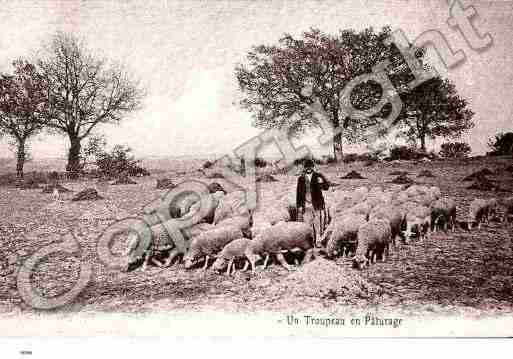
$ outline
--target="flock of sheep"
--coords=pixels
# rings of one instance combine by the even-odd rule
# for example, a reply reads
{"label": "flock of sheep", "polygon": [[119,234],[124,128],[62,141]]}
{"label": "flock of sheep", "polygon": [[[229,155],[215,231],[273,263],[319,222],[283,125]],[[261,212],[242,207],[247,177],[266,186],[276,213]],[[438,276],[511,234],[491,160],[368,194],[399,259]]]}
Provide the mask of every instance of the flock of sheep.
{"label": "flock of sheep", "polygon": [[[152,226],[153,240],[140,256],[132,255],[137,244],[137,237],[131,237],[126,254],[128,259],[127,270],[131,270],[142,264],[144,269],[150,262],[161,267],[169,266],[182,255],[186,270],[201,264],[205,270],[214,258],[212,268],[218,272],[225,271],[229,275],[238,267],[247,270],[249,266],[255,272],[257,262],[263,260],[264,270],[271,259],[290,270],[294,268],[289,262],[299,265],[299,258],[306,262],[319,255],[329,258],[347,255],[353,257],[353,266],[360,269],[379,259],[385,261],[391,247],[396,247],[397,239],[406,244],[416,239],[421,241],[435,231],[456,229],[456,203],[452,198],[443,198],[439,188],[419,185],[413,185],[404,189],[400,185],[385,190],[380,187],[367,188],[361,187],[351,191],[345,191],[335,188],[327,192],[327,223],[323,234],[315,239],[312,226],[307,223],[295,221],[295,195],[286,195],[277,202],[277,206],[252,212],[245,206],[245,193],[241,191],[226,193],[218,191],[209,194],[211,201],[204,221],[183,231],[185,237],[191,241],[187,253],[181,253],[169,237],[163,224]],[[504,221],[513,213],[513,197],[498,199],[475,199],[470,205],[466,222],[469,230],[498,216]],[[184,199],[172,212],[177,216],[185,216],[197,210],[198,199]]]}

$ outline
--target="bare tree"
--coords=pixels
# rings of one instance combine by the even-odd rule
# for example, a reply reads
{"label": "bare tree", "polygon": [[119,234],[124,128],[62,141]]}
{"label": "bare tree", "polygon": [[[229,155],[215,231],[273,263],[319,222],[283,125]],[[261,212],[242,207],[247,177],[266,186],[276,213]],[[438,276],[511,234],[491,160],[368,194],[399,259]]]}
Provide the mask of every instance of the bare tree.
{"label": "bare tree", "polygon": [[17,170],[17,177],[22,178],[24,165],[28,158],[28,153],[27,140],[40,132],[43,128],[45,124],[45,115],[48,104],[42,76],[37,71],[36,67],[25,60],[20,59],[13,62],[14,70],[14,75],[4,74],[0,75],[0,131],[13,139],[17,161],[16,172]]}
{"label": "bare tree", "polygon": [[57,33],[46,52],[47,56],[40,59],[38,64],[47,86],[50,109],[48,116],[48,126],[55,131],[68,135],[70,142],[67,165],[66,169],[70,176],[76,176],[81,169],[80,155],[81,151],[81,141],[88,136],[96,125],[110,123],[119,123],[125,115],[140,108],[144,92],[137,81],[130,77],[128,73],[119,66],[108,63],[105,59],[95,55],[86,47],[84,43],[71,34]]}

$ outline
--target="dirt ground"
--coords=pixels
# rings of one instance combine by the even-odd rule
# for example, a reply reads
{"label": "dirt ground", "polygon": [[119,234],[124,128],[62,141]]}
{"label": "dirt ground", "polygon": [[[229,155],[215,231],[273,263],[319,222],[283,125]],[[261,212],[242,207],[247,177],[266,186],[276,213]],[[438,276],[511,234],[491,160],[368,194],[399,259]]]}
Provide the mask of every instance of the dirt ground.
{"label": "dirt ground", "polygon": [[[93,181],[62,184],[74,192],[61,194],[61,202],[52,200],[51,194],[42,193],[41,189],[23,190],[10,187],[0,187],[0,234],[1,242],[0,274],[3,283],[0,287],[0,313],[8,314],[34,312],[32,308],[24,303],[16,289],[16,276],[22,263],[36,251],[52,243],[58,243],[70,230],[80,243],[82,258],[56,253],[49,256],[38,267],[32,278],[37,290],[44,296],[54,296],[69,290],[78,276],[80,259],[93,264],[93,276],[89,284],[71,304],[56,310],[70,312],[88,311],[115,312],[148,312],[184,310],[219,310],[233,312],[271,311],[327,311],[334,314],[352,309],[400,312],[406,314],[429,313],[443,315],[473,314],[478,315],[511,314],[513,310],[513,224],[494,223],[471,232],[459,227],[455,233],[438,232],[425,242],[398,246],[385,263],[377,263],[362,272],[351,269],[349,259],[338,259],[335,263],[320,259],[300,267],[291,273],[274,264],[264,271],[255,274],[239,272],[231,277],[198,269],[186,271],[181,264],[164,269],[153,267],[144,273],[140,270],[124,273],[108,268],[99,261],[96,252],[96,241],[101,232],[115,221],[130,216],[140,216],[144,205],[166,192],[155,188],[156,178],[166,177],[166,172],[154,176],[136,179],[136,185],[98,185]],[[404,162],[391,164],[320,166],[319,170],[343,189],[377,185],[390,186],[394,171],[406,171],[415,182],[439,185],[444,196],[454,197],[458,205],[458,220],[464,221],[469,203],[473,198],[509,195],[513,193],[468,190],[469,183],[460,180],[466,176],[485,167],[499,174],[491,177],[505,190],[513,191],[513,173],[501,170],[513,163],[511,159],[485,159],[464,161],[420,163]],[[276,198],[295,187],[295,169],[287,175],[274,175],[278,182],[259,184],[260,209],[278,205]],[[96,185],[99,192],[105,199],[97,201],[73,202],[69,200],[79,190]],[[360,172],[365,179],[346,180],[339,178],[352,170]],[[430,170],[435,177],[417,177],[422,170]],[[178,182],[184,178],[169,170],[168,175]]]}

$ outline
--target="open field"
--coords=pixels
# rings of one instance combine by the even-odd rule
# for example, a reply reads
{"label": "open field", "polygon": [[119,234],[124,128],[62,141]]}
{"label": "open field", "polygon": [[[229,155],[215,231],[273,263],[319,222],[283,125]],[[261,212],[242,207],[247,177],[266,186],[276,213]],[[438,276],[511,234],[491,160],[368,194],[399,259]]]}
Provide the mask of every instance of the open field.
{"label": "open field", "polygon": [[[384,263],[377,263],[362,271],[351,270],[349,261],[343,257],[333,264],[319,258],[292,273],[274,264],[264,271],[255,274],[239,272],[232,277],[198,269],[186,271],[182,263],[166,269],[151,267],[145,273],[140,270],[124,273],[106,268],[98,259],[95,250],[97,236],[117,219],[141,215],[143,206],[166,192],[155,188],[156,178],[168,176],[179,182],[186,179],[187,175],[177,176],[177,170],[162,169],[163,173],[136,179],[136,185],[99,185],[92,180],[62,184],[74,192],[62,196],[60,202],[52,200],[50,194],[41,193],[41,189],[23,190],[11,187],[0,187],[0,236],[2,243],[0,270],[4,285],[0,286],[0,313],[33,312],[21,299],[16,290],[16,274],[23,261],[38,249],[61,240],[60,236],[70,229],[81,244],[83,258],[93,264],[93,279],[74,302],[58,311],[148,312],[186,310],[328,312],[334,314],[361,309],[409,314],[422,313],[444,315],[460,314],[487,315],[513,312],[513,224],[494,223],[471,232],[459,227],[455,233],[438,232],[425,242],[400,245]],[[465,220],[468,206],[472,199],[504,195],[505,192],[467,190],[468,182],[461,182],[462,178],[485,167],[497,173],[493,178],[506,190],[513,191],[513,173],[500,170],[513,163],[512,159],[496,158],[484,158],[458,162],[449,162],[377,164],[367,167],[360,164],[329,166],[320,166],[319,170],[343,189],[377,185],[390,186],[391,171],[407,171],[415,181],[439,186],[443,195],[454,197],[458,205],[458,220]],[[40,293],[52,297],[69,289],[78,276],[78,258],[53,253],[39,267],[34,274]],[[277,182],[259,184],[259,208],[263,210],[279,205],[277,198],[296,186],[295,168],[287,175],[276,175]],[[68,199],[81,189],[95,186],[105,199],[96,201],[72,202]],[[339,177],[351,170],[358,170],[366,179],[361,180],[344,180]],[[433,178],[417,177],[418,173],[426,168],[434,174]],[[303,279],[314,279],[309,283],[299,283]],[[229,184],[216,180],[230,188]],[[207,178],[196,178],[210,182]]]}

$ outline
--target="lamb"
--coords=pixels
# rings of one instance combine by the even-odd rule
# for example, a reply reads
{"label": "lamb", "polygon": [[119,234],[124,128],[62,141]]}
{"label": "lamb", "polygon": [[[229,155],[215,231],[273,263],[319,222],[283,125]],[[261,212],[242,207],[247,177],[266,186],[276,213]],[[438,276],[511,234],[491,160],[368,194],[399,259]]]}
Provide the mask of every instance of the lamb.
{"label": "lamb", "polygon": [[[216,271],[220,272],[226,268],[226,274],[230,277],[231,269],[235,265],[235,261],[239,259],[245,259],[245,251],[252,240],[245,238],[240,238],[231,242],[226,245],[218,256],[212,267]],[[243,270],[247,270],[249,262],[245,261],[245,264]]]}
{"label": "lamb", "polygon": [[450,227],[452,232],[455,232],[456,216],[457,210],[455,201],[451,199],[437,199],[431,206],[431,230],[436,231],[440,229],[440,222],[444,223],[444,230],[446,231]]}
{"label": "lamb", "polygon": [[369,221],[373,219],[384,219],[389,221],[391,228],[391,240],[394,248],[396,244],[395,238],[401,233],[401,228],[404,221],[404,217],[402,211],[398,207],[390,205],[382,205],[373,209],[369,216]]}
{"label": "lamb", "polygon": [[406,207],[406,213],[405,217],[406,225],[406,230],[402,232],[406,243],[408,243],[414,232],[419,239],[421,241],[428,236],[430,231],[431,225],[431,212],[430,208],[413,203],[407,203],[405,207]]}
{"label": "lamb", "polygon": [[234,226],[222,226],[224,227],[215,228],[202,233],[193,239],[189,249],[184,257],[185,266],[186,270],[192,268],[199,260],[204,259],[204,270],[207,268],[210,257],[216,255],[223,249],[225,245],[236,239],[243,237],[242,231],[238,228]]}
{"label": "lamb", "polygon": [[391,227],[389,221],[382,219],[373,219],[360,226],[357,233],[357,242],[358,242],[355,256],[353,260],[353,266],[359,269],[362,269],[372,262],[375,255],[377,256],[382,255],[382,259],[384,262],[389,253],[389,247],[391,240]]}
{"label": "lamb", "polygon": [[366,217],[362,215],[347,215],[340,218],[337,218],[328,226],[323,235],[318,241],[317,246],[322,246],[327,240],[326,251],[328,258],[332,258],[340,253],[342,255],[347,254],[356,247],[358,228],[366,222]]}
{"label": "lamb", "polygon": [[256,272],[256,262],[265,255],[264,270],[267,265],[268,260],[270,255],[274,254],[282,266],[289,270],[293,269],[284,259],[283,253],[290,251],[306,251],[305,260],[310,260],[313,255],[313,231],[310,225],[301,222],[282,222],[265,229],[253,240],[249,244],[245,251],[245,255],[251,265],[252,271]]}
{"label": "lamb", "polygon": [[490,212],[492,211],[491,206],[496,206],[496,201],[490,201],[483,199],[474,199],[471,203],[469,208],[468,221],[468,229],[471,230],[473,224],[477,222],[478,229],[480,229],[483,222],[488,222],[489,220]]}

